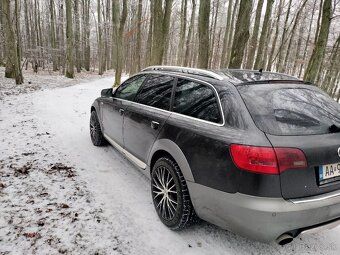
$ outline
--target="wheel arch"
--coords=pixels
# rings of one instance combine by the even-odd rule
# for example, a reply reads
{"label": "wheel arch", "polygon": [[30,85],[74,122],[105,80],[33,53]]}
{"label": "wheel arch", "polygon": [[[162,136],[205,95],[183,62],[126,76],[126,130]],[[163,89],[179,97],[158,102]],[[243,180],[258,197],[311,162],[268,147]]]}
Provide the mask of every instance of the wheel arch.
{"label": "wheel arch", "polygon": [[177,144],[172,141],[168,139],[158,139],[154,144],[149,154],[148,163],[147,165],[150,167],[150,173],[154,164],[157,160],[158,159],[165,156],[169,156],[174,160],[175,160],[181,170],[182,173],[186,181],[194,182],[194,178],[191,169],[187,160],[181,149],[179,148]]}

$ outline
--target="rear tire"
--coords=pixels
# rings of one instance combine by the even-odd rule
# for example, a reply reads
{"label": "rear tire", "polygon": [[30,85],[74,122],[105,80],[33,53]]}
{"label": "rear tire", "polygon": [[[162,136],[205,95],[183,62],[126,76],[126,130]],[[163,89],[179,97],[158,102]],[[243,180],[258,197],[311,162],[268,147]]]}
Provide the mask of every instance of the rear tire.
{"label": "rear tire", "polygon": [[166,157],[162,157],[156,161],[153,167],[151,175],[151,190],[153,202],[158,215],[163,224],[173,230],[179,230],[185,228],[195,221],[195,212],[190,197],[186,182],[177,163],[173,160]]}
{"label": "rear tire", "polygon": [[102,133],[101,128],[98,117],[96,111],[92,111],[91,113],[90,122],[90,134],[93,145],[98,146],[102,146],[106,144],[106,141]]}

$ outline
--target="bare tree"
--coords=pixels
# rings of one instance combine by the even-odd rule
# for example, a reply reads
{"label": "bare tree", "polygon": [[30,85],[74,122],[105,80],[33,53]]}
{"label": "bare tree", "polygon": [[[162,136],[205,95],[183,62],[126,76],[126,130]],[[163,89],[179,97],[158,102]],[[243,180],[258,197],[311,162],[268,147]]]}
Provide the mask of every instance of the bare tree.
{"label": "bare tree", "polygon": [[323,8],[322,13],[322,19],[319,33],[317,37],[317,42],[312,54],[312,55],[309,61],[307,69],[304,76],[304,80],[312,82],[315,82],[320,67],[324,57],[328,38],[332,12],[332,1],[330,0],[324,0]]}
{"label": "bare tree", "polygon": [[210,4],[210,0],[206,0],[204,1],[200,1],[199,9],[198,28],[199,40],[198,61],[198,66],[201,68],[208,68],[209,54],[209,26]]}
{"label": "bare tree", "polygon": [[[10,0],[3,0],[2,4],[5,29],[6,47],[6,61],[5,78],[14,78],[17,84],[23,84],[23,78],[20,66],[20,63],[18,55],[17,40],[17,36],[13,29],[13,25],[10,4]],[[16,0],[15,4],[17,5],[17,0]]]}
{"label": "bare tree", "polygon": [[234,37],[233,44],[231,52],[231,58],[229,64],[229,68],[240,68],[242,64],[244,53],[245,48],[249,38],[249,32],[250,20],[252,8],[252,0],[241,0],[240,4],[240,8],[236,25],[238,27],[236,28]]}
{"label": "bare tree", "polygon": [[68,78],[74,78],[74,59],[73,50],[74,46],[73,37],[73,26],[72,7],[72,0],[65,0],[66,4],[66,36],[67,42],[66,61],[66,71],[65,76]]}

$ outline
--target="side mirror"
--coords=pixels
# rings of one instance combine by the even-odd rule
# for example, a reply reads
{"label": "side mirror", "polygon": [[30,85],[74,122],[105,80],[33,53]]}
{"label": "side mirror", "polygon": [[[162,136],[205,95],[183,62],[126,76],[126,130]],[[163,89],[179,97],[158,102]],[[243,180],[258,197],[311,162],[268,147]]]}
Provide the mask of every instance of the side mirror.
{"label": "side mirror", "polygon": [[107,89],[103,89],[101,92],[101,97],[112,97],[113,95],[113,89],[111,88]]}

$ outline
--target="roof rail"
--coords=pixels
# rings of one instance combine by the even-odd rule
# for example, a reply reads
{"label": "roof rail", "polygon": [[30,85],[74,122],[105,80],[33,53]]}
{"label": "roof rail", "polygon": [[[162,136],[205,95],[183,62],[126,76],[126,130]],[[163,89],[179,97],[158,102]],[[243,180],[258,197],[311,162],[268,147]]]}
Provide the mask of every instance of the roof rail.
{"label": "roof rail", "polygon": [[151,70],[160,71],[180,72],[183,73],[192,74],[204,76],[215,79],[219,80],[223,80],[224,79],[223,76],[220,75],[211,71],[206,70],[202,69],[185,67],[177,66],[150,66],[146,68],[141,71],[153,71]]}

